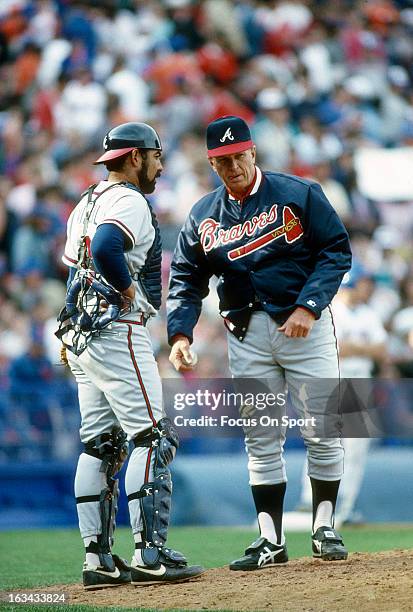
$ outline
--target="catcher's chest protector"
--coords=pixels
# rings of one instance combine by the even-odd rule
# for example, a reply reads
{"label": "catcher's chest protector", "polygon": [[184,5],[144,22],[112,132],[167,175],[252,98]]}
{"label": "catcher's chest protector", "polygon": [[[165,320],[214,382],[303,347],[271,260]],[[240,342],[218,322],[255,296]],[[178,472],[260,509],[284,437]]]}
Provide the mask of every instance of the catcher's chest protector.
{"label": "catcher's chest protector", "polygon": [[[87,195],[88,200],[83,225],[83,231],[78,254],[77,271],[72,282],[68,288],[65,306],[59,315],[58,320],[60,324],[56,335],[70,351],[77,355],[81,354],[89,343],[93,335],[97,334],[119,316],[121,308],[121,294],[108,284],[103,277],[94,270],[90,247],[90,240],[87,234],[88,223],[97,199],[107,191],[118,186],[126,187],[137,191],[143,195],[139,189],[130,183],[120,182],[109,186],[95,199],[91,199],[96,185],[92,185],[82,196]],[[145,262],[141,270],[132,277],[139,282],[149,303],[158,310],[161,304],[161,277],[162,247],[159,226],[155,214],[146,198],[145,199],[151,214],[151,219],[155,234],[153,243],[147,254]],[[105,314],[100,313],[99,302],[101,298],[105,299],[109,306]]]}
{"label": "catcher's chest protector", "polygon": [[[137,279],[140,283],[150,304],[158,311],[161,305],[162,291],[161,266],[162,264],[162,245],[159,225],[155,214],[150,204],[145,198],[151,214],[152,223],[155,233],[154,240],[152,246],[148,251],[145,263],[138,275]],[[123,183],[122,185],[135,190],[142,194],[138,188],[129,183]]]}

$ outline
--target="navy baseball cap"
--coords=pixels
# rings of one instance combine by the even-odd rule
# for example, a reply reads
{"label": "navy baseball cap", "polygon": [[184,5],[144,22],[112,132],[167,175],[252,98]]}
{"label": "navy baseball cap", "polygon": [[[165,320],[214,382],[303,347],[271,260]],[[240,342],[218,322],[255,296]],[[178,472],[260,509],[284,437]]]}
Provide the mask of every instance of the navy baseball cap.
{"label": "navy baseball cap", "polygon": [[247,124],[242,118],[235,116],[223,116],[211,122],[207,127],[207,131],[206,135],[208,154],[208,158],[219,156],[242,152],[254,146],[251,136],[250,130]]}

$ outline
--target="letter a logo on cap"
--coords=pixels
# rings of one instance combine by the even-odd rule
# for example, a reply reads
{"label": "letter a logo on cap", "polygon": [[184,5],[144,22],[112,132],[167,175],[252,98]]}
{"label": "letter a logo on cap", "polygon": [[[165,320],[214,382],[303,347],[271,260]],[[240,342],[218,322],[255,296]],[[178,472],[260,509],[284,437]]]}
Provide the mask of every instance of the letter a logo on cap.
{"label": "letter a logo on cap", "polygon": [[220,142],[224,143],[226,139],[233,141],[234,139],[234,137],[231,132],[231,128],[229,127],[226,131],[223,137],[221,139],[220,137]]}
{"label": "letter a logo on cap", "polygon": [[254,146],[249,128],[247,124],[241,117],[233,116],[224,116],[216,119],[207,126],[206,137],[206,141],[208,153],[208,158],[225,155],[233,154],[242,152]]}

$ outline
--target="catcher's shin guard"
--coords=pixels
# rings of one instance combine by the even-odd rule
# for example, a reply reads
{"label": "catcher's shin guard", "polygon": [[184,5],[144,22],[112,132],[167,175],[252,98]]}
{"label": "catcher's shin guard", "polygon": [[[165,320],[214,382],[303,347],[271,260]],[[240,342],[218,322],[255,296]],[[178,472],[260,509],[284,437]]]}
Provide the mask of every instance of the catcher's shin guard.
{"label": "catcher's shin guard", "polygon": [[134,499],[139,499],[143,525],[142,559],[146,565],[156,565],[161,557],[167,557],[172,564],[186,564],[186,558],[180,553],[164,547],[167,539],[171,504],[172,486],[171,474],[168,465],[174,459],[179,443],[177,434],[168,418],[162,418],[148,435],[135,438],[135,446],[145,446],[154,448],[153,481],[144,484],[138,492],[129,496],[129,500]]}
{"label": "catcher's shin guard", "polygon": [[99,510],[101,521],[102,530],[97,539],[97,552],[101,565],[106,571],[113,572],[115,569],[115,564],[111,555],[111,551],[114,541],[113,537],[116,524],[116,517],[118,506],[117,502],[118,498],[118,480],[114,477],[121,468],[128,455],[128,446],[126,433],[120,428],[114,428],[110,434],[103,434],[85,444],[85,452],[102,460],[100,471],[106,475],[107,485],[100,493],[99,502]]}

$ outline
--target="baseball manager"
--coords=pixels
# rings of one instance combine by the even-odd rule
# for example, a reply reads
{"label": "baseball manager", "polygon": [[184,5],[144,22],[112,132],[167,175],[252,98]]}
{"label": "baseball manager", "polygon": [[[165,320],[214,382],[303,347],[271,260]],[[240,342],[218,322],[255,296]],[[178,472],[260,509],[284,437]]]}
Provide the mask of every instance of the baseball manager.
{"label": "baseball manager", "polygon": [[[294,401],[298,396],[302,378],[339,379],[338,358],[332,317],[329,305],[351,263],[351,251],[346,230],[318,184],[285,174],[261,171],[256,164],[256,150],[247,124],[238,116],[224,116],[210,123],[207,129],[208,162],[224,184],[195,203],[181,231],[173,258],[168,301],[168,335],[171,348],[170,360],[179,372],[191,367],[190,346],[211,275],[217,276],[220,311],[227,329],[229,362],[233,377],[263,378],[287,385]],[[287,481],[283,456],[284,432],[275,430],[273,437],[255,437],[247,433],[245,438],[250,482],[261,536],[246,549],[245,555],[229,564],[232,570],[252,570],[289,560],[282,525],[283,504]],[[313,556],[326,560],[345,560],[348,554],[341,537],[334,528],[334,512],[343,466],[343,449],[339,438],[312,438],[304,433],[313,497],[313,519],[312,544]]]}

